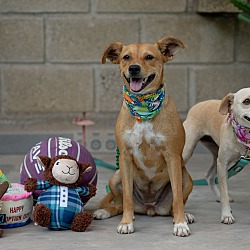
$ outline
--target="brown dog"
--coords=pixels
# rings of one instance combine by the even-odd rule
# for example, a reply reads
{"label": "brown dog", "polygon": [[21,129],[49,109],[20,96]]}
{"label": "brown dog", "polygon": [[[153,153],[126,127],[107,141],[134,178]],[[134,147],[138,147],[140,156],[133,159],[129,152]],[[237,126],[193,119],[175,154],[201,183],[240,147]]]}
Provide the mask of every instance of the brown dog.
{"label": "brown dog", "polygon": [[172,59],[179,48],[184,48],[183,42],[174,37],[166,37],[154,44],[135,44],[125,45],[119,42],[111,43],[103,53],[102,64],[108,59],[114,64],[118,64],[124,84],[124,101],[116,125],[116,142],[120,153],[119,160],[120,168],[109,181],[111,192],[101,202],[101,208],[94,213],[95,218],[103,219],[123,213],[122,220],[117,228],[119,234],[128,234],[134,232],[133,219],[135,213],[151,215],[172,215],[174,219],[174,234],[180,236],[188,236],[190,232],[187,222],[194,222],[194,217],[190,214],[184,214],[184,205],[192,189],[192,180],[185,167],[182,158],[182,152],[185,140],[184,130],[172,99],[168,96],[163,81],[163,68],[165,63]]}

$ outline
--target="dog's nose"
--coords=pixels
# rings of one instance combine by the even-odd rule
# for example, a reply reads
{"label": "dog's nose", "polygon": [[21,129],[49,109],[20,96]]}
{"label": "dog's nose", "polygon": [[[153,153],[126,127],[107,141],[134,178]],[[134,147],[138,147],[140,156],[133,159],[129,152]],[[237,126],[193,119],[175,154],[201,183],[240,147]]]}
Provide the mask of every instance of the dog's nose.
{"label": "dog's nose", "polygon": [[139,72],[140,74],[141,68],[139,65],[130,65],[129,68],[129,73],[132,75],[137,75]]}

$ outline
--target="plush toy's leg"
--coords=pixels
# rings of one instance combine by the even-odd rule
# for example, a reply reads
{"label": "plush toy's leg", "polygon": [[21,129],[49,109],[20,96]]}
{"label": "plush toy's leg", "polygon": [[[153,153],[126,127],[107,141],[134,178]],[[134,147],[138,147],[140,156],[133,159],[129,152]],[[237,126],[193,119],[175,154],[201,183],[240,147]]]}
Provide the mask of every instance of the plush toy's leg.
{"label": "plush toy's leg", "polygon": [[43,204],[42,203],[40,204],[36,204],[35,208],[34,209],[33,218],[34,216],[34,222],[43,227],[48,227],[50,225],[51,215],[50,209]]}
{"label": "plush toy's leg", "polygon": [[71,225],[71,229],[72,231],[81,232],[85,231],[90,224],[91,224],[93,219],[93,215],[91,213],[87,212],[81,212],[77,214],[74,217],[73,221]]}

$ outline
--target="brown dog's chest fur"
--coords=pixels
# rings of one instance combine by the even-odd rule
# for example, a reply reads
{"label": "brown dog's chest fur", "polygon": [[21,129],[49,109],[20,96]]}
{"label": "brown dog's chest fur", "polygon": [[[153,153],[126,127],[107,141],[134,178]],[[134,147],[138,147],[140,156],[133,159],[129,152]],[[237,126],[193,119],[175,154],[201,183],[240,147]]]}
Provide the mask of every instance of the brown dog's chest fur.
{"label": "brown dog's chest fur", "polygon": [[161,154],[162,143],[165,141],[165,137],[160,133],[155,131],[152,123],[150,121],[148,122],[140,123],[136,122],[131,130],[125,131],[124,136],[126,142],[134,163],[134,178],[133,182],[134,182],[133,194],[141,203],[146,204],[152,203],[156,204],[159,196],[161,192],[160,190],[164,187],[169,180],[169,176],[167,171],[166,164],[162,155]]}

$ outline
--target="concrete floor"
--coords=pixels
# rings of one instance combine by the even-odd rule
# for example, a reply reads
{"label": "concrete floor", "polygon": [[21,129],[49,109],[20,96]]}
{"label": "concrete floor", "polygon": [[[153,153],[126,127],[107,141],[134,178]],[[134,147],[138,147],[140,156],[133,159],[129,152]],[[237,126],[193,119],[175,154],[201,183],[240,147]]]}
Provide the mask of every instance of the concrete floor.
{"label": "concrete floor", "polygon": [[[128,235],[120,235],[116,232],[116,228],[121,219],[121,215],[103,221],[95,220],[86,232],[80,233],[73,232],[69,230],[65,231],[51,231],[46,228],[35,226],[31,223],[23,227],[9,229],[5,229],[5,234],[0,240],[1,249],[21,250],[22,249],[93,249],[176,249],[228,249],[250,249],[250,239],[249,235],[250,223],[249,208],[250,210],[250,181],[249,165],[240,173],[229,180],[229,191],[231,196],[235,201],[232,205],[233,214],[236,221],[233,225],[225,225],[220,223],[220,204],[216,202],[213,195],[207,186],[195,186],[186,205],[186,211],[193,213],[196,219],[194,224],[189,225],[192,234],[188,237],[182,238],[173,235],[173,226],[171,217],[152,217],[140,215],[136,215],[134,226],[135,226],[135,233]],[[0,167],[9,178],[13,182],[19,181],[19,168],[20,164],[23,159],[23,155],[0,155]],[[194,179],[203,178],[211,158],[208,153],[195,153],[187,165],[187,168]],[[99,177],[98,182],[98,192],[96,197],[92,198],[86,206],[86,210],[91,212],[96,209],[100,200],[106,193],[105,188],[109,178],[114,172],[98,166]],[[111,154],[103,154],[93,156],[108,162],[114,164],[115,160],[115,156]]]}

